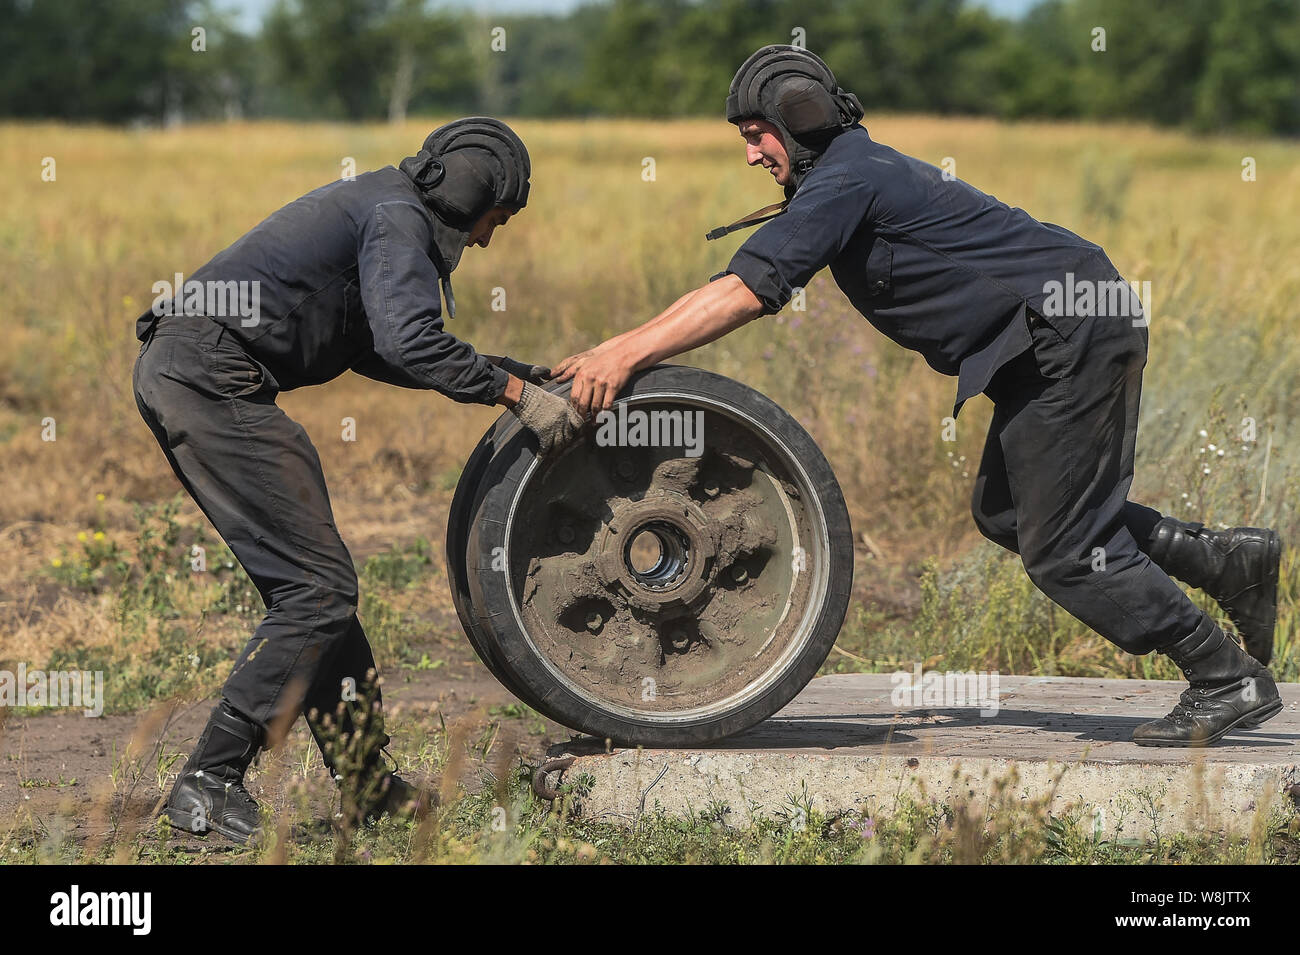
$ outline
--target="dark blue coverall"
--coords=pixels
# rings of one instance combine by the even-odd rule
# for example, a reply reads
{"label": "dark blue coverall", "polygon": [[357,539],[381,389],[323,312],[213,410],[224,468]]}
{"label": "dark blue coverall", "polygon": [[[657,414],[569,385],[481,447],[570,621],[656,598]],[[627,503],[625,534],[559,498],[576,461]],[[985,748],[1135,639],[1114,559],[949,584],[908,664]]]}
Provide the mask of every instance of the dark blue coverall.
{"label": "dark blue coverall", "polygon": [[[1040,222],[957,179],[945,179],[939,169],[872,140],[864,127],[857,126],[836,137],[800,184],[785,212],[762,225],[737,251],[724,274],[736,274],[773,314],[826,265],[853,306],[888,338],[922,355],[935,371],[958,378],[954,417],[968,398],[983,391],[994,403],[994,413],[973,493],[972,512],[983,535],[1019,555],[1031,580],[1057,604],[1129,653],[1144,654],[1192,634],[1204,615],[1146,552],[1159,512],[1126,499],[1132,480],[1142,374],[1149,336],[1137,297],[1124,315],[1060,307],[1049,296],[1050,282],[1066,288],[1123,280],[1101,248],[1056,225]],[[1094,570],[1095,548],[1103,548],[1104,568]]]}
{"label": "dark blue coverall", "polygon": [[276,212],[198,270],[184,283],[258,282],[258,314],[176,314],[160,317],[152,306],[136,323],[142,344],[133,374],[136,403],[179,479],[246,569],[269,610],[239,657],[222,693],[243,715],[265,727],[299,711],[335,714],[348,677],[363,699],[374,658],[357,615],[358,589],[355,568],[335,524],[320,461],[304,429],[275,405],[278,392],[331,380],[350,369],[374,379],[411,388],[433,389],[458,402],[493,403],[503,393],[508,375],[443,329],[439,291],[443,273],[433,220],[409,177],[391,166],[317,189]]}

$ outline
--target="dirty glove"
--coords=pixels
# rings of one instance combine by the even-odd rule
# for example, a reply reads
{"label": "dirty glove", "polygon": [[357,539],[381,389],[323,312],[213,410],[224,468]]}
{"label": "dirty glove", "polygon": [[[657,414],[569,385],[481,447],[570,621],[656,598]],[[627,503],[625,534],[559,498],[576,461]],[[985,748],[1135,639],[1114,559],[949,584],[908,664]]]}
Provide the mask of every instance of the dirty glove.
{"label": "dirty glove", "polygon": [[484,355],[490,362],[524,381],[539,385],[545,383],[551,376],[551,369],[544,366],[529,364],[515,360],[507,356],[498,356]]}
{"label": "dirty glove", "polygon": [[571,443],[582,429],[584,422],[566,399],[525,381],[520,398],[511,410],[520,419],[521,423],[537,436],[539,443],[539,454],[545,456]]}

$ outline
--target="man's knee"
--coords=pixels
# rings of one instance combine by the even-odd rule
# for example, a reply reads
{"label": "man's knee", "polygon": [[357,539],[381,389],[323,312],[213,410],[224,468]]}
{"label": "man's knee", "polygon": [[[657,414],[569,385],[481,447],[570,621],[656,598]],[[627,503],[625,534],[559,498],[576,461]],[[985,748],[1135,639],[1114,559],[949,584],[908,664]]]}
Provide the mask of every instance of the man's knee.
{"label": "man's knee", "polygon": [[322,614],[332,621],[347,625],[356,617],[359,601],[358,585],[356,576],[352,575],[346,578],[335,580],[321,586]]}
{"label": "man's knee", "polygon": [[281,611],[307,625],[315,624],[317,628],[335,631],[341,636],[346,632],[357,612],[359,597],[356,576],[335,576],[330,579],[317,578],[302,582],[277,602]]}
{"label": "man's knee", "polygon": [[1071,590],[1079,583],[1080,579],[1093,571],[1091,564],[1087,561],[1061,547],[1031,545],[1021,550],[1022,562],[1027,575],[1039,590],[1054,598]]}

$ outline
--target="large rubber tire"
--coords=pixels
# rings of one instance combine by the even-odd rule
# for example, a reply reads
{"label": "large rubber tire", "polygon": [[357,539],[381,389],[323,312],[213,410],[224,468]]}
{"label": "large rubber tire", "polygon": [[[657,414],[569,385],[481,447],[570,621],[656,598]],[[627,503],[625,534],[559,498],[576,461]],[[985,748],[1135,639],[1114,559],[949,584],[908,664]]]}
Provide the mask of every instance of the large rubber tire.
{"label": "large rubber tire", "polygon": [[[615,620],[636,619],[621,636],[653,654],[651,634],[663,640],[663,627],[688,623],[698,603],[752,600],[756,612],[730,631],[744,634],[735,678],[752,682],[708,700],[699,696],[730,677],[720,641],[678,629],[663,659],[685,647],[672,661],[685,676],[680,709],[658,700],[644,706],[628,702],[630,689],[589,675],[586,667],[564,658],[562,617],[568,606],[547,617],[536,594],[524,596],[541,559],[520,547],[538,541],[548,520],[540,503],[606,512],[588,554],[619,528],[614,506],[635,514],[676,496],[659,488],[661,469],[691,466],[684,453],[657,450],[640,461],[648,488],[594,500],[559,501],[566,491],[547,497],[563,473],[589,474],[599,454],[609,454],[590,438],[551,460],[537,459],[535,437],[507,413],[487,432],[467,464],[452,504],[446,552],[454,600],[465,631],[485,664],[516,696],[556,722],[623,745],[678,746],[713,742],[757,724],[787,704],[813,678],[833,646],[847,612],[853,568],[852,534],[842,494],[829,464],[806,431],[776,403],[739,382],[700,369],[661,365],[636,374],[618,399],[628,407],[706,411],[723,448],[714,448],[712,461],[738,462],[738,488],[707,488],[715,500],[750,508],[754,517],[737,518],[742,510],[725,510],[735,528],[746,527],[762,546],[702,557],[720,538],[701,509],[720,505],[683,499],[698,519],[683,530],[667,526],[660,541],[666,549],[679,534],[685,543],[673,572],[702,588],[694,604],[647,611],[611,604],[606,625],[613,639]],[[660,586],[657,578],[637,600],[667,600],[677,582]],[[784,571],[780,565],[797,550],[808,566]],[[732,559],[729,578],[714,567],[712,584],[706,566]],[[692,660],[705,660],[704,677],[691,672]],[[578,629],[573,634],[598,648],[601,642]],[[550,385],[547,390],[567,396],[568,385]],[[683,477],[675,487],[697,489]],[[611,555],[597,554],[607,569]]]}
{"label": "large rubber tire", "polygon": [[500,661],[491,638],[483,633],[472,607],[466,561],[469,527],[485,489],[484,477],[491,459],[503,442],[496,440],[499,433],[510,429],[512,437],[517,431],[517,419],[510,413],[501,416],[483,436],[469,458],[458,482],[449,511],[445,550],[449,582],[455,609],[468,638],[476,653],[487,668],[514,696],[540,711],[540,701],[525,687],[517,683]]}

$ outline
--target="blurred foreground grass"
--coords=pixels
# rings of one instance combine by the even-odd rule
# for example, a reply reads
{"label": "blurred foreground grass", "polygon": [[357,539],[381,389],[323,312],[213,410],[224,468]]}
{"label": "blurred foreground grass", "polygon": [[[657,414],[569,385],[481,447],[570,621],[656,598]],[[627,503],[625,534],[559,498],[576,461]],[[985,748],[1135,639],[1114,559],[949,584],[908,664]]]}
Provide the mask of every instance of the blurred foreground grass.
{"label": "blurred foreground grass", "polygon": [[1300,812],[1288,798],[1264,799],[1243,814],[1241,832],[1227,837],[1202,824],[1185,830],[1173,822],[1220,796],[1215,790],[1197,788],[1186,806],[1157,785],[1115,793],[1115,812],[1105,819],[1077,800],[1052,810],[1055,795],[1070,790],[1063,766],[1048,791],[1027,793],[1014,768],[992,783],[987,799],[969,799],[956,787],[952,798],[903,793],[850,810],[826,811],[819,796],[793,778],[782,803],[767,808],[713,801],[686,818],[668,814],[653,799],[634,817],[609,818],[582,812],[593,778],[579,774],[565,780],[554,803],[537,798],[530,783],[536,760],[516,760],[510,746],[531,716],[523,707],[498,713],[485,725],[443,723],[437,714],[393,713],[389,723],[408,778],[426,782],[438,798],[431,813],[420,821],[381,820],[373,829],[351,830],[330,817],[339,797],[316,764],[314,745],[301,727],[277,750],[262,755],[249,777],[249,786],[261,801],[267,840],[261,847],[240,847],[214,836],[199,838],[154,821],[153,808],[165,794],[185,748],[165,733],[151,740],[159,721],[146,716],[133,744],[115,758],[109,779],[60,782],[65,794],[57,812],[21,812],[0,834],[0,864],[376,864],[399,863],[580,864],[1294,864],[1300,860]]}

